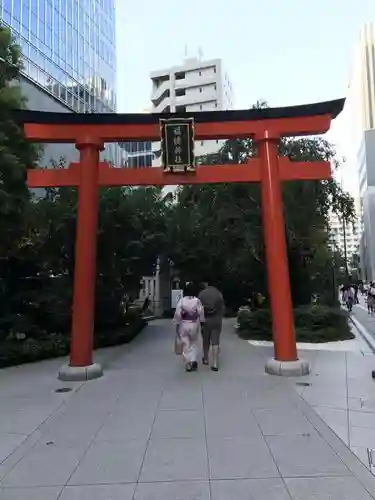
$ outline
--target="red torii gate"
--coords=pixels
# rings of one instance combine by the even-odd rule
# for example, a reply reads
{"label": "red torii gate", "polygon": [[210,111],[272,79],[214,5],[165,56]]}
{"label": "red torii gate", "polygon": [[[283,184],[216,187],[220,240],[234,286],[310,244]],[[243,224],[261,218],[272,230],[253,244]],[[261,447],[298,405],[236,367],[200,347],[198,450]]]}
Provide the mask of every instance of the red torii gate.
{"label": "red torii gate", "polygon": [[[329,130],[331,122],[343,109],[344,99],[301,106],[252,110],[165,114],[76,114],[23,111],[19,112],[19,119],[24,125],[26,137],[33,142],[54,143],[74,143],[80,152],[80,162],[71,164],[67,169],[46,169],[28,170],[27,178],[29,188],[42,187],[73,186],[78,188],[78,205],[70,362],[59,371],[60,380],[87,380],[102,376],[102,368],[93,361],[93,340],[96,268],[96,241],[98,210],[98,186],[142,185],[170,185],[212,183],[261,182],[262,208],[269,291],[273,326],[274,358],[267,361],[266,370],[269,374],[286,375],[303,375],[309,372],[308,362],[298,359],[296,345],[287,254],[286,249],[281,182],[288,180],[314,180],[331,178],[330,162],[290,162],[288,158],[278,156],[277,147],[281,136],[296,136],[320,134]],[[183,174],[166,174],[162,168],[113,168],[107,163],[99,162],[99,154],[106,142],[160,140],[159,119],[178,118],[195,118],[195,139],[202,140],[252,137],[258,143],[258,157],[250,159],[247,164],[235,165],[198,166],[195,173]]]}

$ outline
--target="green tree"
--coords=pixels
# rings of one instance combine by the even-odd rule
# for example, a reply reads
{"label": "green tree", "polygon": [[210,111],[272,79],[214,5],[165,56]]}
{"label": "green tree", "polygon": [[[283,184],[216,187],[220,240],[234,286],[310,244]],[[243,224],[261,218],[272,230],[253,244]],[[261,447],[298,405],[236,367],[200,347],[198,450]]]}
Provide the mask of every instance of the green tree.
{"label": "green tree", "polygon": [[26,107],[26,100],[22,93],[19,81],[20,71],[22,67],[20,56],[20,49],[13,39],[10,30],[0,25],[0,260],[6,259],[21,244],[20,240],[23,233],[25,214],[29,200],[29,192],[26,182],[26,168],[33,168],[36,164],[40,150],[25,139],[23,129],[14,120],[14,110]]}
{"label": "green tree", "polygon": [[[141,278],[154,272],[158,255],[162,254],[165,246],[166,221],[164,216],[165,206],[161,189],[153,188],[105,188],[100,191],[97,248],[97,287],[96,325],[100,329],[112,324],[115,328],[121,299],[126,292],[136,300],[139,291]],[[48,291],[44,298],[47,302],[53,301],[61,312],[59,322],[69,326],[74,270],[77,206],[77,192],[74,188],[46,189],[44,197],[38,199],[30,206],[30,233],[32,254],[39,260],[39,272],[49,283],[51,275],[59,277],[53,280],[55,292],[44,286]],[[44,309],[51,308],[44,302]]]}
{"label": "green tree", "polygon": [[20,49],[13,39],[10,31],[0,24],[0,297],[2,313],[0,317],[0,340],[6,335],[10,328],[18,328],[23,321],[21,311],[26,301],[26,289],[31,281],[26,282],[26,278],[32,276],[36,271],[36,261],[29,258],[31,254],[29,236],[26,230],[30,198],[29,192],[26,182],[26,169],[35,167],[41,149],[25,140],[23,129],[14,119],[14,111],[26,107],[26,100],[22,93],[19,79],[22,66],[20,55]]}
{"label": "green tree", "polygon": [[147,188],[111,188],[102,190],[100,201],[100,209],[98,243],[98,250],[97,291],[100,308],[108,315],[108,307],[117,307],[123,295],[127,293],[135,300],[138,296],[142,276],[150,275],[154,272],[158,256],[163,253],[165,245],[166,221],[164,215],[165,206],[161,189],[153,187]]}

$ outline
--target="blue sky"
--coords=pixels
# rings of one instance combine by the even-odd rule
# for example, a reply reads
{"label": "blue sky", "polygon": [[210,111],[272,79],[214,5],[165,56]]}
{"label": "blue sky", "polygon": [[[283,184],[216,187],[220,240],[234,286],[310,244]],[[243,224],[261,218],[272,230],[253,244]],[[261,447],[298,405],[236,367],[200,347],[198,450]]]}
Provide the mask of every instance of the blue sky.
{"label": "blue sky", "polygon": [[180,63],[183,58],[186,44],[190,55],[196,55],[198,48],[202,48],[204,58],[219,57],[223,59],[234,89],[235,108],[247,108],[258,99],[266,99],[272,107],[324,100],[343,96],[346,90],[353,47],[357,40],[360,27],[365,21],[375,21],[375,0],[233,0],[221,2],[213,0],[139,0],[130,2],[118,0],[118,93],[119,111],[138,112],[147,106],[150,93],[149,71]]}

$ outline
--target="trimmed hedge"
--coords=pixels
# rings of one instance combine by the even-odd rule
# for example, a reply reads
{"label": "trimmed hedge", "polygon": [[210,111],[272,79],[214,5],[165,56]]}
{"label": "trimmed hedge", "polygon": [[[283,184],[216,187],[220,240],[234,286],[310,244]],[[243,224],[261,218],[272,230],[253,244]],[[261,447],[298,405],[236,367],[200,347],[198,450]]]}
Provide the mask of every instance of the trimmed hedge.
{"label": "trimmed hedge", "polygon": [[[340,308],[318,305],[316,306],[302,306],[294,309],[294,318],[297,342],[319,343],[348,340],[355,338],[350,329],[348,323],[348,314]],[[272,341],[272,324],[271,313],[269,309],[261,309],[253,311],[244,308],[238,312],[237,321],[237,332],[240,337],[247,340],[255,340]]]}
{"label": "trimmed hedge", "polygon": [[[54,333],[40,332],[39,335],[16,334],[8,336],[6,340],[0,343],[0,368],[1,368],[58,357],[65,356],[69,353],[70,341],[70,333]],[[119,345],[131,342],[141,331],[145,327],[147,323],[142,317],[139,309],[130,309],[123,317],[123,321],[121,326],[109,331],[100,330],[95,332],[94,337],[94,349]]]}

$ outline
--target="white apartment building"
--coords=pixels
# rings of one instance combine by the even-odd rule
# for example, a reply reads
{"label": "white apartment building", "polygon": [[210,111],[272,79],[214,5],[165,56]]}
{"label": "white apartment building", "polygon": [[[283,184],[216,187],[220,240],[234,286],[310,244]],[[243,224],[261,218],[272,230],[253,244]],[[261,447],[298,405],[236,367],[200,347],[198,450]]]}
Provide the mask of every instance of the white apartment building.
{"label": "white apartment building", "polygon": [[[196,112],[203,111],[216,111],[233,109],[233,99],[232,86],[226,73],[221,59],[202,60],[198,58],[186,58],[181,65],[171,67],[166,69],[154,71],[149,75],[152,83],[151,106],[147,111],[154,113]],[[140,297],[141,302],[147,295],[151,301],[153,312],[158,315],[165,309],[173,307],[171,301],[171,283],[158,269],[154,276],[144,277]],[[195,141],[195,153],[196,157],[217,152],[223,144],[222,140]],[[153,157],[151,166],[161,166],[160,142],[153,142],[152,147]],[[164,193],[174,192],[176,186],[164,187]]]}
{"label": "white apartment building", "polygon": [[[181,65],[162,70],[153,71],[150,75],[152,86],[152,92],[151,96],[152,108],[151,112],[157,113],[170,112],[191,112],[204,111],[227,110],[233,108],[233,95],[231,83],[224,69],[222,59],[202,60],[198,58],[187,58]],[[217,152],[224,141],[206,141],[196,141],[195,148],[195,155],[199,156]],[[153,148],[157,157],[153,164],[160,165],[160,157],[157,153],[160,148],[160,144],[155,144]]]}
{"label": "white apartment building", "polygon": [[345,236],[344,233],[344,226],[342,220],[335,214],[331,214],[330,219],[330,225],[331,235],[337,248],[338,248],[343,256],[345,255],[345,239],[346,241],[346,248],[347,260],[349,268],[351,263],[353,254],[359,254],[359,250],[361,229],[361,224],[359,220],[354,224],[354,228],[351,223],[345,225]]}

